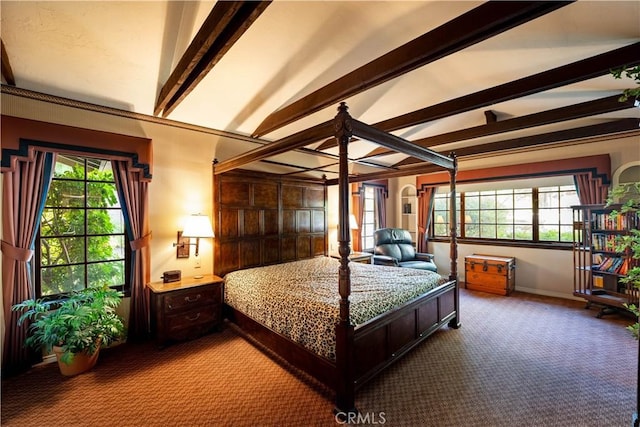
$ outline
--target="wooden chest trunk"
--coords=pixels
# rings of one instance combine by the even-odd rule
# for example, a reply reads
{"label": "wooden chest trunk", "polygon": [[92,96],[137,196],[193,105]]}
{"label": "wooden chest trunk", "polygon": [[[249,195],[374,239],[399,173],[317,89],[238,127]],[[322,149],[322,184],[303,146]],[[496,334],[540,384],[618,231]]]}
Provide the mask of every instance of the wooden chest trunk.
{"label": "wooden chest trunk", "polygon": [[489,255],[481,255],[476,254],[465,257],[465,287],[468,289],[476,290],[503,295],[508,295],[515,289],[515,258]]}

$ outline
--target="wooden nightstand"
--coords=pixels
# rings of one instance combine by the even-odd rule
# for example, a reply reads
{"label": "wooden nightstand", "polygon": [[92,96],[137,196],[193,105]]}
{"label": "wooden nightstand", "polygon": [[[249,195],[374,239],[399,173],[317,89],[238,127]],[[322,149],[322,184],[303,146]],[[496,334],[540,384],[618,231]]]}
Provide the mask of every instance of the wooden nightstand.
{"label": "wooden nightstand", "polygon": [[201,278],[186,277],[177,282],[164,283],[160,281],[147,284],[151,292],[151,327],[159,346],[164,347],[168,342],[193,339],[223,325],[222,324],[223,279],[215,275],[206,275]]}
{"label": "wooden nightstand", "polygon": [[[352,252],[349,256],[349,260],[352,262],[357,262],[361,263],[370,264],[372,263],[372,258],[373,254],[372,253],[364,252]],[[332,253],[331,256],[333,258],[340,259],[340,255],[336,253]]]}

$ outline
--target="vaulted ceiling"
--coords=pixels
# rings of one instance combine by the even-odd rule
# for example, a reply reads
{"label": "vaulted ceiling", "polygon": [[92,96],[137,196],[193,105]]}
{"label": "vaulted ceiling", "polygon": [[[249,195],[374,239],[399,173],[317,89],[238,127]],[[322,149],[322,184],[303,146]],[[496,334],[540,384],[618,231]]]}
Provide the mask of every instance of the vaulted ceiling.
{"label": "vaulted ceiling", "polygon": [[[0,1],[3,93],[27,90],[220,131],[229,145],[220,159],[220,171],[237,166],[293,175],[337,177],[337,144],[322,131],[299,134],[307,128],[320,127],[332,119],[341,100],[347,102],[353,117],[427,148],[468,158],[522,149],[540,149],[557,144],[613,134],[638,134],[640,109],[617,100],[623,89],[633,86],[631,79],[613,79],[610,69],[640,64],[640,1],[517,2],[401,1],[318,1],[231,2],[227,1],[28,2]],[[418,159],[356,139],[349,146],[352,174],[362,177],[406,175],[426,170]]]}

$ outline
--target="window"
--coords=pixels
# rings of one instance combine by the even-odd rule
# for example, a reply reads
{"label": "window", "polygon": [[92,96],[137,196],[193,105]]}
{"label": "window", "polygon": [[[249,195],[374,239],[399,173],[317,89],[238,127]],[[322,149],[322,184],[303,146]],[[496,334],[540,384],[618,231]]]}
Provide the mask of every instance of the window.
{"label": "window", "polygon": [[[536,188],[506,189],[463,192],[457,195],[456,203],[457,223],[460,238],[511,241],[522,241],[538,243],[572,242],[572,205],[580,204],[574,185],[563,185]],[[433,220],[433,237],[445,237],[449,235],[450,220],[449,215],[449,194],[435,194]]]}
{"label": "window", "polygon": [[128,291],[128,270],[130,255],[129,245],[125,234],[124,219],[118,198],[110,161],[106,160],[58,154],[53,177],[43,212],[36,244],[36,291],[38,297],[52,297],[90,286],[105,283],[120,290]]}
{"label": "window", "polygon": [[378,228],[376,219],[377,217],[376,210],[375,195],[376,193],[374,187],[365,185],[363,186],[364,194],[363,223],[361,227],[362,246],[363,250],[372,249],[374,248],[374,231]]}

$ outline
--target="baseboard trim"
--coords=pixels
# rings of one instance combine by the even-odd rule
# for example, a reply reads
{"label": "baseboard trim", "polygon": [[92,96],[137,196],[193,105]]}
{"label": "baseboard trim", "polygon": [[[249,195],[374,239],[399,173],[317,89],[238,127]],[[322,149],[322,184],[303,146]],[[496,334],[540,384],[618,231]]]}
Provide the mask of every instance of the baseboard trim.
{"label": "baseboard trim", "polygon": [[515,290],[517,291],[534,294],[539,295],[559,298],[572,300],[579,301],[585,301],[583,298],[577,297],[571,294],[564,293],[538,289],[534,288],[522,287],[516,286]]}

